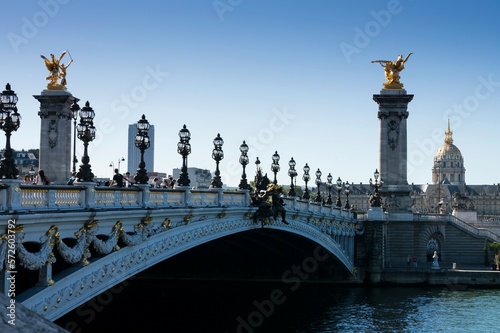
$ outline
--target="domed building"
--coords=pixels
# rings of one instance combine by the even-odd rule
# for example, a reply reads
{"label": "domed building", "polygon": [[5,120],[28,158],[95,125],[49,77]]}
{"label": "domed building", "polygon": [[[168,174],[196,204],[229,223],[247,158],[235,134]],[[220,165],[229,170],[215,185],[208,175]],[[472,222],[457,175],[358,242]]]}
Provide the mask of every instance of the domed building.
{"label": "domed building", "polygon": [[445,132],[445,138],[444,143],[438,150],[434,158],[434,164],[432,170],[432,184],[443,183],[459,186],[463,192],[465,189],[465,170],[463,157],[460,151],[453,143],[453,139],[452,137],[453,133],[450,129],[450,125],[448,120],[448,128]]}
{"label": "domed building", "polygon": [[[477,226],[486,227],[500,235],[500,183],[488,185],[466,185],[464,158],[460,150],[453,142],[453,134],[448,121],[448,127],[445,133],[444,144],[436,151],[431,172],[431,183],[425,184],[411,184],[412,211],[417,214],[444,214],[462,212],[458,217]],[[351,184],[349,200],[358,213],[364,213],[369,210],[368,198],[373,189],[367,184]]]}

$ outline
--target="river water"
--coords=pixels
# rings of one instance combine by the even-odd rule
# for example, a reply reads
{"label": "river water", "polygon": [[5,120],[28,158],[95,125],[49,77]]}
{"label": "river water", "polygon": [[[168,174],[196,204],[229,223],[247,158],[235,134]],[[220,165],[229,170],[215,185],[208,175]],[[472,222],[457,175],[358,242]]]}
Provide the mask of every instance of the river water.
{"label": "river water", "polygon": [[74,332],[139,332],[198,333],[221,332],[253,333],[262,332],[277,333],[370,332],[479,332],[484,333],[497,331],[500,317],[500,290],[490,289],[466,289],[453,286],[434,288],[420,287],[388,287],[378,288],[362,286],[348,286],[325,284],[284,283],[226,282],[189,282],[134,279],[107,291],[69,314],[59,319],[56,323]]}

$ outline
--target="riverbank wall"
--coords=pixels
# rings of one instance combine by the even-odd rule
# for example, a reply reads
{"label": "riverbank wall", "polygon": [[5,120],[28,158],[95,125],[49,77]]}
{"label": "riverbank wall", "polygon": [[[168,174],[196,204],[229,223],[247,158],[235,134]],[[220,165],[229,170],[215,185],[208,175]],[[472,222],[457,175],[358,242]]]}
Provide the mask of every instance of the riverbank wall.
{"label": "riverbank wall", "polygon": [[392,270],[371,271],[367,271],[364,277],[364,281],[368,284],[373,285],[405,285],[409,286],[422,285],[455,287],[459,289],[466,287],[491,288],[500,288],[500,271],[492,270],[456,269],[434,269],[412,270],[404,270],[390,269]]}

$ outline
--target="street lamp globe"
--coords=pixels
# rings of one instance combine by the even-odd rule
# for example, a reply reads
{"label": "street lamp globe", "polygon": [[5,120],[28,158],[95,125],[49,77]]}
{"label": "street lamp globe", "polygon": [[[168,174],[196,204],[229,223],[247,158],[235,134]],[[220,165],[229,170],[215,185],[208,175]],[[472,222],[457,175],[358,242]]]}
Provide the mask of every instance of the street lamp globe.
{"label": "street lamp globe", "polygon": [[302,179],[304,180],[305,184],[305,191],[304,189],[303,199],[308,200],[309,200],[310,196],[307,184],[310,179],[310,175],[309,174],[310,168],[307,163],[306,164],[303,168],[304,175],[303,175]]}
{"label": "street lamp globe", "polygon": [[6,145],[4,153],[4,156],[0,162],[0,178],[11,179],[17,179],[19,172],[13,158],[13,150],[10,141],[11,133],[15,131],[20,127],[21,117],[17,110],[16,105],[18,101],[18,98],[14,91],[12,91],[9,83],[7,83],[5,90],[0,93],[0,129],[4,131],[6,136]]}
{"label": "street lamp globe", "polygon": [[290,176],[291,180],[290,189],[288,195],[292,197],[296,196],[294,181],[293,181],[295,176],[296,177],[298,173],[297,172],[295,169],[296,163],[292,156],[288,164],[289,166],[288,175]]}
{"label": "street lamp globe", "polygon": [[91,167],[89,163],[90,159],[88,155],[88,144],[95,139],[96,129],[93,124],[95,113],[87,100],[84,107],[79,111],[80,121],[77,127],[78,137],[84,144],[84,153],[82,159],[82,163],[77,174],[77,178],[79,182],[89,182],[93,181],[94,175],[91,171]]}
{"label": "street lamp globe", "polygon": [[315,174],[316,176],[315,184],[317,185],[317,191],[316,202],[320,203],[322,202],[322,198],[320,192],[321,179],[322,173],[319,168],[318,169]]}
{"label": "street lamp globe", "polygon": [[218,133],[216,137],[213,141],[214,147],[212,154],[212,158],[216,161],[216,166],[215,175],[211,183],[211,187],[216,188],[222,188],[222,183],[220,175],[219,164],[220,161],[224,158],[224,154],[222,148],[224,142],[219,133]]}
{"label": "street lamp globe", "polygon": [[276,150],[272,157],[271,171],[274,173],[274,184],[277,184],[277,176],[276,178],[277,172],[279,172],[280,171],[280,167],[279,163],[280,157]]}
{"label": "street lamp globe", "polygon": [[327,177],[328,194],[328,198],[326,203],[329,205],[330,205],[334,202],[332,202],[331,194],[332,182],[333,178],[330,172]]}
{"label": "street lamp globe", "polygon": [[191,137],[191,135],[185,124],[184,124],[182,129],[179,132],[179,136],[180,140],[177,145],[177,149],[178,153],[182,156],[183,163],[179,177],[178,184],[180,186],[190,186],[190,180],[188,174],[187,161],[187,157],[191,152],[191,146],[189,142]]}
{"label": "street lamp globe", "polygon": [[[134,181],[138,184],[148,184],[149,178],[148,176],[144,159],[144,151],[150,147],[150,139],[148,133],[150,125],[144,114],[143,114],[140,120],[136,123],[136,127],[137,131],[134,141],[135,146],[140,150],[140,161],[135,175],[134,176]],[[120,162],[120,158],[118,161]],[[124,158],[121,159],[124,160]]]}
{"label": "street lamp globe", "polygon": [[341,199],[340,195],[342,190],[342,181],[340,177],[339,176],[336,182],[337,192],[337,196],[336,207],[341,208],[342,204],[341,203]]}
{"label": "street lamp globe", "polygon": [[249,148],[245,141],[243,141],[239,148],[241,154],[239,159],[239,163],[241,164],[243,169],[242,176],[241,181],[240,179],[239,189],[244,190],[250,189],[249,188],[249,186],[247,182],[247,179],[245,171],[246,165],[250,164],[249,163],[249,159],[247,154],[249,150]]}

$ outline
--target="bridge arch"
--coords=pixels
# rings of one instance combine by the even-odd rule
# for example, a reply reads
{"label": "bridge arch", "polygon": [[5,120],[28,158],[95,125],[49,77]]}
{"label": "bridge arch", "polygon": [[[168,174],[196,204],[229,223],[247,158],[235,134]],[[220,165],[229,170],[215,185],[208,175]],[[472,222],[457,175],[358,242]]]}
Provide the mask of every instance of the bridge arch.
{"label": "bridge arch", "polygon": [[[234,234],[257,229],[262,227],[259,223],[255,223],[248,214],[233,214],[227,211],[213,217],[183,224],[167,230],[161,230],[149,236],[145,240],[133,245],[123,247],[100,258],[91,258],[90,265],[68,272],[64,271],[54,278],[55,284],[43,289],[31,297],[27,297],[21,302],[34,311],[43,315],[50,320],[54,320],[108,289],[146,269],[178,254],[205,243]],[[289,221],[289,226],[277,221],[270,221],[264,228],[290,233],[306,238],[324,249],[344,266],[346,270],[352,274],[354,266],[352,257],[354,244],[355,224],[341,219],[326,219],[324,214],[295,214]],[[313,258],[319,254],[312,253]]]}

